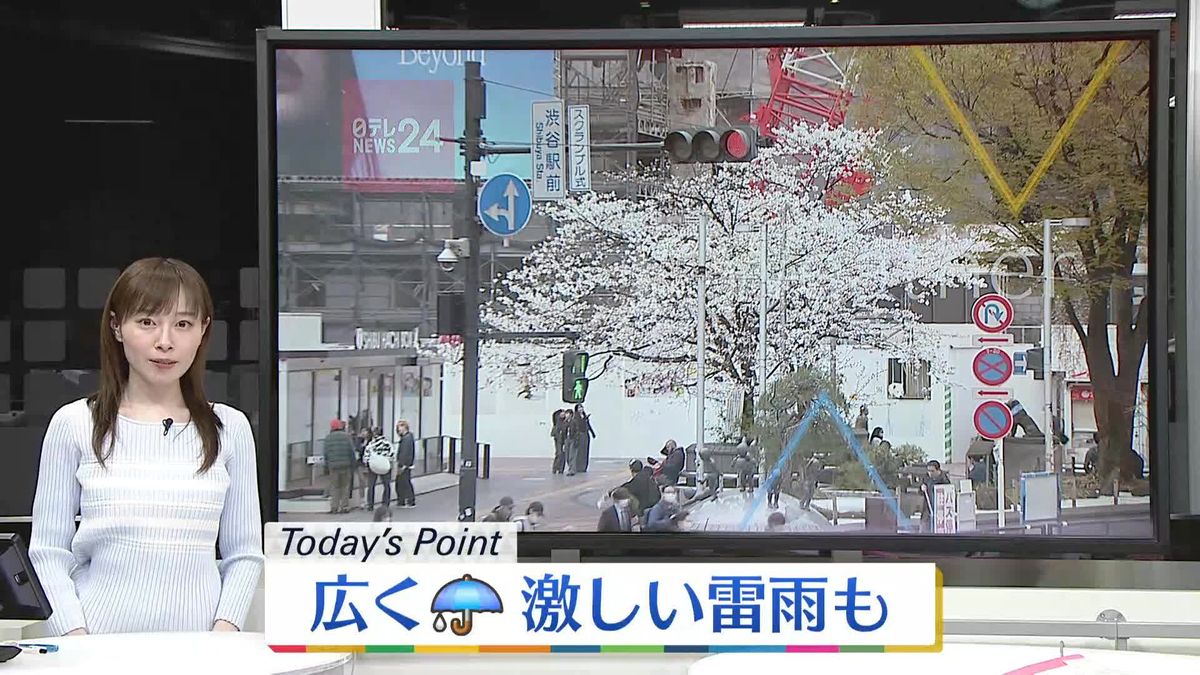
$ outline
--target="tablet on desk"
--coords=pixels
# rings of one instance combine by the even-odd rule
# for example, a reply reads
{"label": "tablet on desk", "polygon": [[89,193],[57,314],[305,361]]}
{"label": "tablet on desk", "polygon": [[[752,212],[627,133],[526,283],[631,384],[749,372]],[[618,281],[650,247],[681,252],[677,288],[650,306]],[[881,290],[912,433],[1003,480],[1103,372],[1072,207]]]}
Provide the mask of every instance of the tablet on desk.
{"label": "tablet on desk", "polygon": [[48,619],[52,613],[52,609],[29,558],[24,542],[19,535],[0,533],[0,620],[20,620],[39,621]]}

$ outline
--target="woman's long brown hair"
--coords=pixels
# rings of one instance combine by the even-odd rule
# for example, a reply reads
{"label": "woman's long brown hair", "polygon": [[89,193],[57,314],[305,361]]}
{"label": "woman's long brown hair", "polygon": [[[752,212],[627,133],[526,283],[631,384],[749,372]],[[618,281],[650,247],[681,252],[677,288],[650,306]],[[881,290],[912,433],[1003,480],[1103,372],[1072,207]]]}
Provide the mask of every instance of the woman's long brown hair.
{"label": "woman's long brown hair", "polygon": [[219,434],[222,424],[204,394],[203,383],[213,304],[207,285],[197,271],[186,263],[175,259],[157,257],[138,260],[123,271],[110,291],[100,320],[100,385],[98,391],[88,398],[93,422],[92,448],[101,467],[111,455],[116,435],[116,421],[129,376],[129,366],[122,344],[116,339],[113,323],[119,325],[134,314],[155,314],[174,309],[182,292],[204,330],[194,361],[180,379],[181,392],[193,424],[202,439],[204,457],[198,472],[203,474],[214,464],[219,452]]}

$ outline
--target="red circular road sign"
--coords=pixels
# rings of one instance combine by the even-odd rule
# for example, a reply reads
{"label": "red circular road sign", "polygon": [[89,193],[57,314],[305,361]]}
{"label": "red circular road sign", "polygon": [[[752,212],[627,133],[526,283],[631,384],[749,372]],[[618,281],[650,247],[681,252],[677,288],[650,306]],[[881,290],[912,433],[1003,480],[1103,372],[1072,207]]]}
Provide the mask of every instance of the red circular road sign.
{"label": "red circular road sign", "polygon": [[972,365],[972,372],[978,381],[988,386],[995,387],[1002,385],[1009,380],[1014,371],[1014,363],[1012,358],[1006,351],[996,348],[985,348],[975,355]]}
{"label": "red circular road sign", "polygon": [[1003,295],[992,293],[980,297],[974,304],[972,310],[972,319],[975,325],[981,330],[988,333],[999,333],[1005,331],[1013,322],[1013,307],[1010,301]]}
{"label": "red circular road sign", "polygon": [[996,440],[1006,436],[1010,433],[1013,427],[1013,419],[1011,411],[1005,403],[993,400],[983,402],[976,408],[973,419],[975,429],[980,436],[989,440]]}

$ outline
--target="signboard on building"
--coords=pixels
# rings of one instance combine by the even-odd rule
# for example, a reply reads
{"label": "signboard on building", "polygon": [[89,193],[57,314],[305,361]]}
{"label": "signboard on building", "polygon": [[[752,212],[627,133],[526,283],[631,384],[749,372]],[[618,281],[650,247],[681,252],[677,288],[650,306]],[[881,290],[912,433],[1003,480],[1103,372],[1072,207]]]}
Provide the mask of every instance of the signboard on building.
{"label": "signboard on building", "polygon": [[355,329],[355,350],[383,350],[416,349],[418,345],[419,333],[417,327],[410,330],[392,330],[370,329],[359,327]]}
{"label": "signboard on building", "polygon": [[590,123],[590,110],[588,105],[574,105],[568,107],[569,169],[569,190],[573,192],[586,192],[591,190]]}
{"label": "signboard on building", "polygon": [[562,101],[538,101],[532,103],[531,132],[532,190],[534,201],[558,200],[565,197],[567,176],[567,161],[565,150],[564,106]]}
{"label": "signboard on building", "polygon": [[938,484],[933,486],[933,494],[929,496],[932,501],[932,531],[939,534],[953,534],[957,532],[957,500],[955,488],[952,484]]}

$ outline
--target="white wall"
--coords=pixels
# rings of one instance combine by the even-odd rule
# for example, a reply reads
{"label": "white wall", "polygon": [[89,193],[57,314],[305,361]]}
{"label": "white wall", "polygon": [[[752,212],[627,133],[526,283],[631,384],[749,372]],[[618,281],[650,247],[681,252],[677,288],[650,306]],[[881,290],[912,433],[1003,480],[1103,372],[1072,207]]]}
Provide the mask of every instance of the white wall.
{"label": "white wall", "polygon": [[[838,372],[844,383],[844,392],[851,401],[852,411],[862,404],[869,406],[869,427],[883,426],[886,439],[894,445],[913,444],[920,446],[929,458],[947,461],[945,413],[946,395],[950,393],[952,457],[948,461],[963,462],[971,440],[976,434],[973,425],[973,412],[982,400],[973,391],[978,386],[971,372],[972,361],[981,348],[973,339],[981,333],[971,325],[948,324],[929,327],[946,336],[945,354],[951,375],[946,380],[932,379],[929,399],[922,400],[889,398],[887,393],[889,353],[876,349],[843,346],[838,348]],[[1002,388],[1011,390],[1027,409],[1031,410],[1040,427],[1044,426],[1037,412],[1044,404],[1043,381],[1035,381],[1031,374],[1013,376]],[[1005,348],[1010,353],[1028,350],[1032,345],[1018,344]]]}
{"label": "white wall", "polygon": [[[591,456],[603,458],[633,458],[656,454],[668,438],[674,438],[681,446],[694,442],[696,425],[694,398],[692,394],[626,397],[622,376],[611,374],[590,383],[585,405],[597,436],[591,444]],[[520,398],[515,387],[505,388],[495,387],[479,390],[478,441],[492,444],[492,457],[552,457],[554,445],[550,433],[550,419],[554,410],[571,406],[561,402],[559,389],[538,390],[531,400]],[[446,435],[461,437],[461,375],[447,368],[443,388],[443,428]],[[706,411],[707,441],[716,441],[715,428],[721,425],[724,409],[723,402],[710,398]]]}
{"label": "white wall", "polygon": [[[971,324],[938,324],[926,326],[944,336],[944,351],[951,373],[947,380],[933,379],[929,400],[891,399],[887,394],[889,353],[876,349],[848,346],[838,347],[836,368],[853,411],[862,403],[870,408],[870,427],[881,426],[892,445],[915,444],[925,450],[927,457],[961,463],[974,436],[973,412],[982,400],[974,392],[979,386],[971,372],[971,363],[981,347],[974,339],[982,333]],[[685,445],[695,440],[695,408],[692,394],[626,397],[621,373],[612,373],[591,382],[586,404],[598,436],[592,447],[593,457],[641,457],[660,448],[668,437]],[[537,391],[533,400],[520,399],[515,386],[486,388],[479,392],[479,440],[492,444],[493,457],[549,457],[554,446],[549,435],[551,412],[567,405],[560,402],[558,389]],[[1003,386],[1029,410],[1039,427],[1043,427],[1044,383],[1028,373],[1014,376]],[[443,424],[446,435],[461,436],[461,382],[459,374],[448,369],[444,381]],[[1077,373],[1081,356],[1077,337],[1068,329],[1056,330],[1055,369]],[[726,428],[726,403],[711,393],[706,410],[707,441],[717,440],[719,430]],[[947,457],[945,412],[947,391],[950,395],[952,456]],[[1004,347],[1010,354],[1028,350],[1035,345],[1019,343]]]}

